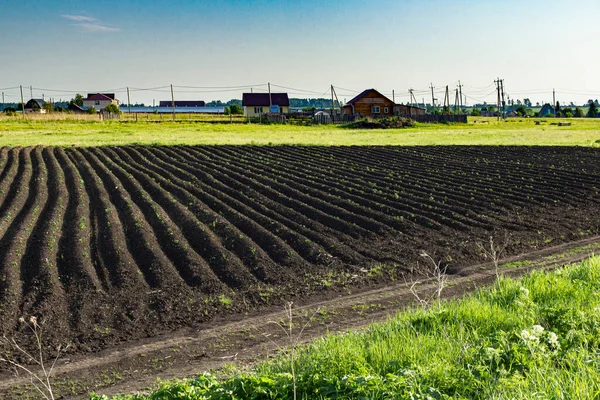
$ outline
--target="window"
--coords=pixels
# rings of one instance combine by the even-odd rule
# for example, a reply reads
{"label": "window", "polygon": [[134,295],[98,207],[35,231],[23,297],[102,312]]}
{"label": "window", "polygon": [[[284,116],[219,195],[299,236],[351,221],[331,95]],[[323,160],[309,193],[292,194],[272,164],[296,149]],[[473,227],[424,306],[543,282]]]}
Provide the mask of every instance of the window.
{"label": "window", "polygon": [[380,106],[372,106],[372,112],[373,114],[377,114],[380,113]]}
{"label": "window", "polygon": [[96,101],[95,100],[94,105],[100,105],[100,101]]}
{"label": "window", "polygon": [[384,113],[387,114],[388,114],[388,107],[385,107],[384,109]]}
{"label": "window", "polygon": [[262,114],[263,112],[263,107],[254,107],[254,113],[257,114]]}

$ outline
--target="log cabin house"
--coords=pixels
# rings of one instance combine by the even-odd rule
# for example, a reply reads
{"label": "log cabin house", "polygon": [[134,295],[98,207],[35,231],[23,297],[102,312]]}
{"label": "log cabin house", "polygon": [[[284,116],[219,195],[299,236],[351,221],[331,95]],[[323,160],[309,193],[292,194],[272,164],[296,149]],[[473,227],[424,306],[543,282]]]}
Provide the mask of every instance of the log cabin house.
{"label": "log cabin house", "polygon": [[374,89],[367,89],[346,103],[343,108],[344,115],[363,117],[380,118],[393,116],[393,112],[394,102]]}
{"label": "log cabin house", "polygon": [[391,100],[374,89],[367,89],[352,99],[343,107],[344,115],[359,117],[382,118],[396,116],[400,117],[411,118],[425,114],[425,109],[418,107],[400,104],[396,104]]}

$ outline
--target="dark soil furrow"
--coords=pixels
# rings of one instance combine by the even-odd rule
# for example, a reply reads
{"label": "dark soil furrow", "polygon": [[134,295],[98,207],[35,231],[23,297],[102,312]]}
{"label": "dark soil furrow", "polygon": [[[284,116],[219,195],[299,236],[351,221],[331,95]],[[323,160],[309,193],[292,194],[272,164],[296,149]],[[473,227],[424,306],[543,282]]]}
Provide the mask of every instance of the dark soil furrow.
{"label": "dark soil furrow", "polygon": [[[210,213],[203,209],[194,208],[196,215],[203,219],[214,232],[226,238],[230,236],[236,232],[227,232],[227,221],[235,226],[241,232],[253,241],[276,262],[300,270],[310,267],[288,244],[251,219],[251,216],[242,213],[231,207],[231,203],[236,203],[235,199],[228,199],[192,175],[176,167],[176,163],[172,162],[167,164],[157,160],[153,160],[150,165],[156,164],[155,171],[167,178],[209,207]],[[256,251],[250,248],[250,252]]]}
{"label": "dark soil furrow", "polygon": [[[326,213],[338,216],[343,219],[375,233],[380,234],[391,228],[371,218],[364,214],[369,214],[366,209],[353,205],[345,200],[312,190],[304,186],[299,185],[284,178],[263,172],[254,173],[255,179],[263,184],[274,188],[280,192],[292,198],[298,199],[317,208]],[[239,173],[247,173],[250,171],[258,172],[255,168],[248,164],[239,163],[233,160],[228,160],[227,169],[235,171]],[[211,154],[214,156],[223,157],[221,149],[212,149]],[[195,148],[187,148],[184,150],[193,152],[202,151]]]}
{"label": "dark soil furrow", "polygon": [[[299,234],[298,239],[294,238],[287,243],[297,243],[299,239],[301,248],[305,248],[307,241],[313,241],[320,245],[334,256],[342,259],[346,262],[356,264],[361,256],[340,242],[329,238],[335,231],[328,232],[328,236],[318,233],[328,229],[324,225],[317,224],[304,217],[301,224],[293,221],[275,212],[274,208],[282,208],[279,204],[263,197],[258,201],[250,200],[247,187],[238,185],[233,189],[214,178],[207,187],[200,181],[198,186],[214,194],[244,215],[251,218],[259,223],[266,229],[279,235],[289,229]],[[259,193],[253,192],[251,198],[260,197]],[[303,216],[296,213],[295,218]],[[315,262],[325,261],[317,258]],[[178,179],[170,176],[171,180]]]}
{"label": "dark soil furrow", "polygon": [[[294,191],[289,188],[284,192],[278,190],[280,185],[269,180],[265,180],[253,175],[247,174],[245,170],[239,168],[221,164],[207,160],[203,162],[211,169],[213,175],[222,178],[232,179],[243,183],[254,189],[262,195],[272,198],[283,205],[303,214],[307,217],[315,220],[332,228],[340,231],[355,238],[363,238],[375,234],[370,230],[356,224],[350,219],[346,219],[347,213],[337,207],[333,207],[319,200],[318,201],[300,193],[289,193]],[[204,166],[191,160],[198,156],[193,153],[187,153],[188,148],[179,150],[188,155],[187,169],[193,174],[201,171]],[[385,229],[382,225],[372,224],[377,226],[380,229]]]}
{"label": "dark soil furrow", "polygon": [[39,149],[25,148],[20,151],[19,158],[22,164],[19,169],[23,172],[20,176],[21,180],[14,185],[22,186],[15,197],[8,214],[10,221],[7,225],[2,227],[0,243],[0,266],[1,270],[0,281],[0,319],[4,333],[16,326],[18,317],[22,316],[21,302],[23,294],[22,267],[22,262],[32,230],[40,216],[40,207],[43,197],[40,193],[44,184],[40,174],[45,177],[45,173],[40,173],[42,162]]}
{"label": "dark soil furrow", "polygon": [[[325,200],[331,197],[345,199],[375,212],[366,212],[359,209],[354,211],[368,216],[405,233],[410,233],[412,227],[403,221],[408,220],[428,228],[435,228],[440,224],[444,224],[452,228],[468,230],[468,226],[474,226],[489,228],[489,226],[472,220],[468,217],[462,216],[468,213],[468,209],[453,209],[447,206],[448,210],[441,210],[437,207],[429,206],[429,210],[424,209],[427,205],[427,201],[418,203],[408,199],[399,199],[395,202],[385,201],[380,197],[384,189],[379,187],[374,187],[372,182],[359,179],[353,184],[345,180],[342,184],[338,184],[339,179],[328,179],[326,175],[315,170],[307,165],[304,170],[312,171],[310,175],[295,171],[293,175],[284,172],[283,164],[276,175],[268,175],[284,183],[298,182],[303,191],[310,191]],[[267,176],[267,171],[263,168],[258,167],[256,172]],[[250,165],[256,165],[249,159],[243,160]],[[326,198],[322,193],[328,193]],[[353,186],[357,190],[351,190]]]}
{"label": "dark soil furrow", "polygon": [[70,331],[68,318],[69,312],[68,300],[64,288],[64,282],[67,278],[67,274],[58,268],[58,258],[59,244],[68,196],[62,172],[50,148],[35,148],[34,153],[34,159],[40,159],[33,165],[37,164],[37,171],[34,170],[35,178],[39,183],[36,190],[31,192],[34,197],[33,210],[39,210],[37,221],[27,225],[31,230],[21,264],[21,279],[23,287],[23,295],[21,307],[22,316],[28,313],[43,318],[46,323],[52,325],[54,329],[46,333],[51,336],[57,332],[66,333]]}
{"label": "dark soil furrow", "polygon": [[89,148],[77,150],[85,157],[102,181],[126,231],[126,243],[149,287],[163,291],[168,289],[185,290],[186,285],[162,250],[153,230],[145,219],[144,215],[136,204],[132,201],[131,196],[123,185]]}
{"label": "dark soil furrow", "polygon": [[[196,287],[204,293],[215,293],[224,289],[219,280],[234,288],[240,288],[254,282],[253,277],[249,274],[240,259],[226,249],[217,241],[213,240],[209,237],[205,237],[199,242],[193,242],[194,238],[202,238],[202,234],[206,227],[199,224],[194,224],[194,219],[187,209],[180,204],[167,192],[139,171],[124,164],[117,154],[108,149],[104,149],[105,154],[99,150],[95,151],[96,156],[111,170],[120,181],[144,214],[146,220],[154,230],[156,237],[162,248],[187,284]],[[211,250],[204,251],[203,258],[193,249],[200,249],[204,248]],[[192,241],[189,243],[182,229]],[[111,159],[120,163],[118,167]]]}

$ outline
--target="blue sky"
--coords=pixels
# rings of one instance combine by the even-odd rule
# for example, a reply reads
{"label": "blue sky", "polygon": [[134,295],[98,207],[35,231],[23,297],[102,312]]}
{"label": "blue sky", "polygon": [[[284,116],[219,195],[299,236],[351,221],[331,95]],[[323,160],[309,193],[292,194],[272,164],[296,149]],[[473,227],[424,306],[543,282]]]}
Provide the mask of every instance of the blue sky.
{"label": "blue sky", "polygon": [[[550,0],[542,1],[390,0],[252,1],[120,1],[84,2],[78,1],[0,0],[0,89],[4,89],[7,101],[17,99],[19,90],[7,88],[24,85],[26,98],[32,85],[34,97],[72,98],[72,93],[116,89],[121,100],[126,99],[124,87],[132,87],[132,102],[151,103],[171,96],[165,86],[176,84],[176,99],[237,99],[248,86],[264,91],[266,82],[295,89],[285,89],[294,97],[327,96],[330,83],[338,88],[339,97],[348,99],[363,89],[373,87],[388,95],[395,91],[397,101],[408,101],[408,88],[414,88],[419,98],[431,99],[426,89],[432,81],[439,99],[446,84],[453,90],[461,79],[469,103],[484,100],[494,102],[493,81],[496,77],[505,78],[506,92],[514,99],[528,97],[535,101],[551,101],[553,88],[557,88],[557,99],[564,103],[600,98],[599,66],[600,1],[581,0],[576,3]],[[162,87],[154,91],[136,89]]]}

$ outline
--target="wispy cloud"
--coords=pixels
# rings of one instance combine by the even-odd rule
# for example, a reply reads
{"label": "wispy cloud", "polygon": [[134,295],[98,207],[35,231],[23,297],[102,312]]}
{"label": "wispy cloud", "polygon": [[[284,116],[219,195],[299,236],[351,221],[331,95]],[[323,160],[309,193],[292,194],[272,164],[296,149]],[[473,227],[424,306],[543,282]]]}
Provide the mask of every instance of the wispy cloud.
{"label": "wispy cloud", "polygon": [[63,18],[74,21],[84,21],[91,22],[95,20],[95,18],[87,16],[79,15],[75,15],[65,14],[67,15],[62,15]]}
{"label": "wispy cloud", "polygon": [[108,26],[99,22],[93,17],[84,15],[64,14],[62,17],[68,20],[77,22],[79,22],[71,25],[81,29],[82,30],[90,32],[119,32],[121,29]]}
{"label": "wispy cloud", "polygon": [[118,32],[121,30],[118,28],[116,28],[103,25],[94,23],[79,23],[73,25],[76,26],[90,32]]}

